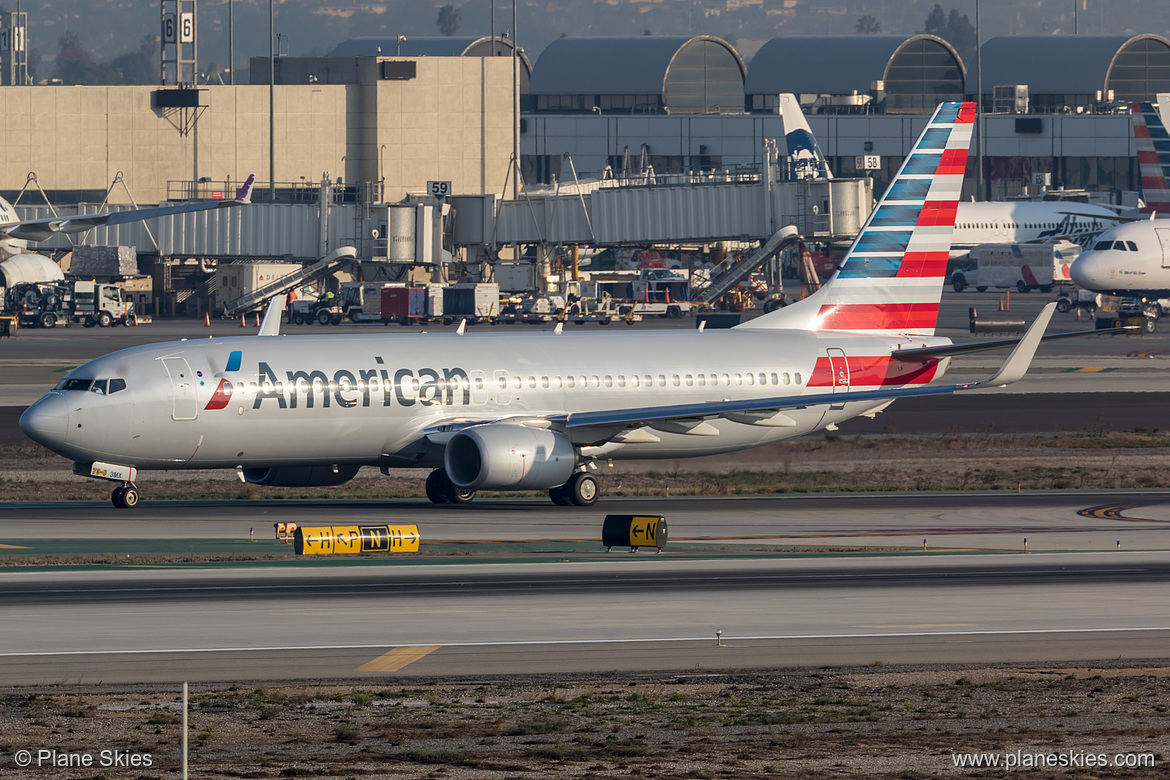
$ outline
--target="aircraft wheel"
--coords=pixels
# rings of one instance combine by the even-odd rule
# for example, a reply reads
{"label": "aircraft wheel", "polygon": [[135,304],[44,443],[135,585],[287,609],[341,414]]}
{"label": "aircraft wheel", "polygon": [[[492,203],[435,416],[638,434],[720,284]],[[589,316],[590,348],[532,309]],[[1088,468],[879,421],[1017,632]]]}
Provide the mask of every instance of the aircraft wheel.
{"label": "aircraft wheel", "polygon": [[115,508],[126,508],[124,501],[124,488],[120,486],[112,490],[111,501]]}
{"label": "aircraft wheel", "polygon": [[133,508],[138,505],[140,498],[139,494],[136,488],[132,486],[123,488],[122,497],[122,503],[124,508]]}
{"label": "aircraft wheel", "polygon": [[448,481],[444,469],[436,469],[429,474],[426,480],[425,487],[426,495],[431,502],[437,504],[443,504],[448,503],[447,491]]}
{"label": "aircraft wheel", "polygon": [[555,505],[562,506],[567,506],[572,503],[571,499],[567,493],[565,486],[560,486],[549,489],[548,493],[550,498]]}
{"label": "aircraft wheel", "polygon": [[578,506],[592,506],[597,500],[599,496],[599,487],[596,479],[587,473],[579,472],[572,476],[562,489],[566,494],[572,504]]}
{"label": "aircraft wheel", "polygon": [[470,490],[458,487],[451,482],[444,472],[444,477],[447,487],[446,496],[448,503],[460,505],[470,504],[475,499],[477,492],[474,490]]}

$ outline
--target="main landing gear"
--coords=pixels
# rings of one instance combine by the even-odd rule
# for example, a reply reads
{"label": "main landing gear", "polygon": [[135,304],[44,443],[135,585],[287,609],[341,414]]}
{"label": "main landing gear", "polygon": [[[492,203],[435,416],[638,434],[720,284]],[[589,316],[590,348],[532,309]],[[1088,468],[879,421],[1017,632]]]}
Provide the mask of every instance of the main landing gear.
{"label": "main landing gear", "polygon": [[572,505],[579,506],[591,506],[596,503],[600,492],[596,478],[586,472],[578,472],[573,474],[564,485],[549,490],[549,496],[553,503],[562,506]]}
{"label": "main landing gear", "polygon": [[[589,473],[577,472],[562,486],[552,488],[548,491],[550,499],[556,504],[562,506],[593,506],[599,497],[600,491],[597,479]],[[460,488],[453,484],[443,468],[432,470],[425,482],[426,495],[431,502],[437,504],[467,504],[473,501],[477,491]]]}
{"label": "main landing gear", "polygon": [[460,488],[452,483],[445,470],[440,468],[431,472],[426,479],[425,488],[428,499],[434,504],[467,504],[474,500],[477,491]]}
{"label": "main landing gear", "polygon": [[135,508],[139,503],[140,497],[138,489],[131,483],[126,484],[128,485],[116,487],[111,494],[111,500],[114,507],[124,509]]}

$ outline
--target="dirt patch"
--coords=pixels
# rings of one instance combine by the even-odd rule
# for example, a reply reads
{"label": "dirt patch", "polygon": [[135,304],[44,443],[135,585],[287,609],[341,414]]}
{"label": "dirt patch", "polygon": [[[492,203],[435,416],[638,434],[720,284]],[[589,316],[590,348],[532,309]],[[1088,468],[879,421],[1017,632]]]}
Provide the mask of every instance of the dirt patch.
{"label": "dirt patch", "polygon": [[[737,495],[818,492],[879,491],[1100,489],[1146,489],[1164,486],[1163,466],[1170,456],[1170,434],[1137,431],[1128,433],[1090,432],[1055,434],[1007,435],[950,433],[939,436],[880,435],[846,436],[830,433],[728,455],[685,460],[621,461],[599,469],[604,494],[622,496],[663,495]],[[162,500],[228,499],[424,498],[425,469],[395,470],[388,478],[367,467],[353,480],[341,486],[316,488],[272,488],[241,483],[231,470],[143,472],[140,484],[146,498]],[[74,476],[68,462],[33,444],[0,448],[0,496],[9,501],[72,500],[107,500],[110,484]],[[483,495],[534,495],[538,493],[512,492]]]}
{"label": "dirt patch", "polygon": [[[512,778],[536,776],[607,778],[701,778],[846,777],[857,778],[996,777],[1003,771],[956,769],[954,754],[1093,756],[1136,756],[1161,768],[1170,756],[1170,666],[1146,663],[1060,667],[880,667],[776,671],[738,675],[581,675],[532,678],[434,680],[423,684],[365,680],[359,685],[192,688],[189,711],[190,766],[196,778],[370,777],[383,778]],[[181,709],[176,689],[95,687],[27,688],[0,691],[0,764],[6,777],[15,751],[47,748],[99,758],[101,749],[151,757],[146,772],[75,767],[50,769],[53,778],[156,777],[180,768]],[[1028,777],[1147,777],[1161,774],[1151,767],[1078,769],[1074,766],[1031,772]]]}

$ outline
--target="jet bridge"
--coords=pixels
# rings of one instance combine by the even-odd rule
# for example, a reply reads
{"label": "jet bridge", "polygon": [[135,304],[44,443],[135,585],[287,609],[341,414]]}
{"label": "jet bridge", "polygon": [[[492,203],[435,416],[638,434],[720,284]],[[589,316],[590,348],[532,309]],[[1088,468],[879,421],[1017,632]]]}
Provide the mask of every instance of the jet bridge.
{"label": "jet bridge", "polygon": [[831,239],[849,237],[858,233],[872,205],[872,180],[848,179],[769,182],[766,175],[728,175],[661,177],[649,182],[602,180],[570,185],[563,193],[559,187],[525,190],[517,200],[503,201],[491,196],[454,196],[456,243],[492,246],[522,244],[618,246],[717,241],[721,240],[766,241],[783,225],[793,225],[803,237]]}

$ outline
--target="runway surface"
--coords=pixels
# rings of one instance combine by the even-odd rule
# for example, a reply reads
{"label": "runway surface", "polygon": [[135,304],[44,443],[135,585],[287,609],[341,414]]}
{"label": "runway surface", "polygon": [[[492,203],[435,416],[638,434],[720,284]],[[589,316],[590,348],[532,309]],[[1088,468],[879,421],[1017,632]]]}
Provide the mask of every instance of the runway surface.
{"label": "runway surface", "polygon": [[424,542],[591,542],[600,553],[600,529],[606,514],[652,514],[668,518],[670,545],[705,545],[708,549],[750,547],[766,550],[782,547],[885,548],[942,549],[1022,551],[1027,538],[1029,551],[1087,551],[1135,550],[1170,550],[1170,492],[1057,491],[1022,494],[974,491],[958,493],[781,495],[754,497],[604,498],[592,508],[560,508],[543,499],[488,499],[463,507],[439,506],[412,500],[144,502],[132,512],[117,510],[106,501],[71,504],[0,504],[0,543],[17,543],[21,539],[167,540],[226,539],[246,541],[252,529],[260,539],[272,536],[273,523],[292,521],[301,526],[402,523],[418,525]]}
{"label": "runway surface", "polygon": [[0,599],[5,635],[0,661],[0,685],[82,682],[172,682],[182,680],[295,680],[373,676],[495,675],[564,672],[688,672],[798,665],[1055,661],[1164,656],[1170,625],[1166,609],[1170,571],[1165,555],[1142,553],[1024,556],[738,561],[683,561],[646,557],[610,563],[343,569],[76,573],[50,577],[16,573],[0,575]]}
{"label": "runway surface", "polygon": [[[528,555],[521,546],[483,563],[457,556],[425,556],[373,565],[281,562],[231,565],[0,572],[0,685],[64,683],[291,680],[590,672],[682,673],[808,665],[1061,661],[1165,656],[1170,625],[1170,493],[1143,494],[943,495],[621,500],[570,513],[536,501],[490,501],[468,509],[436,508],[408,501],[145,504],[132,516],[101,505],[0,505],[0,544],[24,538],[90,537],[113,550],[125,538],[238,538],[272,520],[418,523],[424,540],[544,540],[543,555]],[[662,554],[603,553],[597,538],[606,511],[663,513],[670,521],[671,546]],[[557,540],[592,541],[594,553],[554,555]],[[836,549],[837,554],[797,554],[799,550]],[[866,546],[901,552],[866,555]]]}

